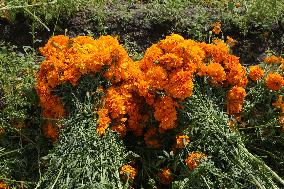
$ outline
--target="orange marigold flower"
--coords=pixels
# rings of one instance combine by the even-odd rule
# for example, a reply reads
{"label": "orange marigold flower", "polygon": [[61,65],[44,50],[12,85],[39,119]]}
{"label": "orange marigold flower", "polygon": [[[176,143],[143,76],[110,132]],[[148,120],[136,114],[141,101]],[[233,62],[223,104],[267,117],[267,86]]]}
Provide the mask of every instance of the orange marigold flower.
{"label": "orange marigold flower", "polygon": [[234,47],[237,42],[237,41],[232,38],[229,36],[227,36],[226,44],[227,43],[232,49]]}
{"label": "orange marigold flower", "polygon": [[58,138],[59,137],[58,128],[51,124],[51,123],[47,123],[49,124],[45,125],[43,131],[44,131],[44,135],[49,138],[53,140],[54,141],[56,141]]}
{"label": "orange marigold flower", "polygon": [[193,170],[201,164],[203,160],[207,157],[207,155],[199,152],[191,152],[193,153],[189,153],[187,159],[185,161],[186,165],[188,166],[191,171]]}
{"label": "orange marigold flower", "polygon": [[218,35],[221,31],[221,23],[219,22],[214,22],[212,25],[213,29],[212,30],[213,33]]}
{"label": "orange marigold flower", "polygon": [[135,134],[135,136],[142,136],[143,134],[143,128],[146,126],[144,122],[143,121],[143,117],[139,112],[139,110],[142,108],[137,105],[138,104],[132,103],[134,104],[130,104],[131,107],[129,107],[128,112],[129,117],[128,120],[128,125],[127,129]]}
{"label": "orange marigold flower", "polygon": [[246,86],[247,82],[246,72],[246,68],[239,63],[237,61],[235,64],[233,61],[231,65],[228,64],[227,66],[229,67],[229,73],[227,73],[227,80],[229,84],[238,86],[242,87]]}
{"label": "orange marigold flower", "polygon": [[158,43],[158,47],[162,49],[167,53],[172,52],[170,51],[178,45],[178,44],[183,42],[184,40],[185,39],[181,36],[177,34],[173,34],[169,36],[166,36],[166,39],[162,40]]}
{"label": "orange marigold flower", "polygon": [[181,136],[177,136],[176,139],[176,147],[179,148],[184,148],[190,141],[189,137],[186,135],[179,135]]}
{"label": "orange marigold flower", "polygon": [[163,66],[165,69],[170,70],[171,70],[178,67],[182,66],[183,62],[183,59],[180,57],[179,57],[172,53],[166,53],[165,55],[161,56],[158,60],[159,65]]}
{"label": "orange marigold flower", "polygon": [[278,73],[269,73],[267,77],[266,78],[266,86],[271,90],[276,91],[281,89],[282,88],[284,84],[284,80],[282,76]]}
{"label": "orange marigold flower", "polygon": [[137,172],[135,168],[130,165],[123,165],[120,170],[120,174],[121,176],[124,180],[128,180],[133,181],[135,178],[137,174]]}
{"label": "orange marigold flower", "polygon": [[207,68],[206,64],[203,64],[203,63],[199,65],[197,75],[201,77],[208,75],[207,74]]}
{"label": "orange marigold flower", "polygon": [[172,98],[168,96],[164,96],[155,103],[154,106],[155,111],[154,114],[155,119],[160,122],[159,127],[160,132],[163,132],[169,129],[172,129],[176,127],[177,113],[175,107],[175,102]]}
{"label": "orange marigold flower", "polygon": [[66,46],[69,40],[69,37],[62,35],[57,35],[59,36],[54,36],[49,39],[46,45],[42,48],[40,48],[40,52],[47,58],[54,56],[56,54],[58,55],[62,54],[61,52]]}
{"label": "orange marigold flower", "polygon": [[125,95],[127,94],[123,94],[123,91],[120,91],[114,88],[115,87],[110,87],[107,92],[105,103],[106,107],[108,107],[109,112],[112,118],[117,118],[121,116],[126,114],[126,103],[129,97],[132,97],[130,96]]}
{"label": "orange marigold flower", "polygon": [[244,88],[235,86],[235,87],[232,88],[228,93],[227,111],[229,115],[233,115],[241,112],[244,99],[246,95],[245,89]]}
{"label": "orange marigold flower", "polygon": [[264,75],[264,71],[257,65],[253,66],[250,66],[249,69],[250,69],[249,76],[253,81],[257,81],[261,79]]}
{"label": "orange marigold flower", "polygon": [[190,71],[176,70],[178,71],[173,72],[169,77],[170,80],[169,85],[166,86],[166,90],[169,94],[175,98],[185,99],[186,98],[191,96],[192,94],[193,89],[192,72]]}
{"label": "orange marigold flower", "polygon": [[145,70],[151,69],[149,68],[153,67],[160,57],[164,54],[163,50],[159,48],[157,44],[152,45],[150,48],[147,49],[143,58],[140,62],[139,60],[139,64],[140,68],[144,71]]}
{"label": "orange marigold flower", "polygon": [[106,109],[100,109],[100,111],[99,109],[97,113],[98,115],[98,119],[97,121],[98,125],[96,130],[97,132],[100,136],[104,134],[106,129],[107,129],[111,121],[111,120],[108,116],[108,110]]}
{"label": "orange marigold flower", "polygon": [[150,88],[157,89],[162,89],[167,85],[168,79],[168,75],[165,69],[160,66],[153,66],[153,67],[149,69],[146,73],[146,80],[149,82]]}
{"label": "orange marigold flower", "polygon": [[241,112],[242,110],[243,104],[239,102],[228,102],[227,105],[227,111],[229,115],[235,115]]}
{"label": "orange marigold flower", "polygon": [[226,78],[226,74],[223,67],[222,68],[221,64],[217,63],[210,63],[207,67],[207,75],[211,78],[213,83],[215,84],[219,84],[223,82]]}
{"label": "orange marigold flower", "polygon": [[264,59],[265,64],[266,63],[281,63],[282,59],[281,57],[278,57],[274,55],[271,56],[267,57]]}
{"label": "orange marigold flower", "polygon": [[160,182],[161,183],[165,185],[167,185],[171,183],[173,179],[172,173],[170,169],[168,168],[163,168],[162,170],[158,172],[158,175]]}
{"label": "orange marigold flower", "polygon": [[277,101],[271,104],[275,107],[281,109],[281,112],[284,113],[284,107],[283,96],[281,95],[279,95]]}
{"label": "orange marigold flower", "polygon": [[240,102],[241,100],[241,103],[244,99],[246,95],[245,89],[242,87],[235,87],[237,86],[234,87],[229,91],[228,96],[228,100],[232,102],[234,101],[235,103],[235,101]]}
{"label": "orange marigold flower", "polygon": [[1,181],[0,182],[0,189],[9,189],[9,185],[8,187],[7,184],[5,182]]}

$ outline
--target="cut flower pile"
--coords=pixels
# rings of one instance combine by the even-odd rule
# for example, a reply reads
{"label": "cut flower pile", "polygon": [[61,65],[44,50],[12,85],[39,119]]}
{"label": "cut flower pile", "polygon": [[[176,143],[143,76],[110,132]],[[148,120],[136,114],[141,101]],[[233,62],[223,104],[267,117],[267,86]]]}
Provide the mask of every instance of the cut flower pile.
{"label": "cut flower pile", "polygon": [[[284,82],[283,74],[284,62],[283,58],[271,56],[264,60],[264,64],[252,66],[247,68],[240,63],[239,58],[230,53],[230,45],[217,38],[210,44],[185,39],[180,35],[172,34],[146,50],[143,58],[138,61],[133,61],[125,50],[116,39],[110,36],[103,36],[96,40],[90,37],[82,36],[71,38],[64,36],[53,36],[44,47],[40,50],[45,59],[41,64],[37,79],[36,88],[42,110],[42,115],[46,119],[44,129],[46,136],[56,141],[60,133],[59,119],[67,117],[69,113],[60,97],[53,92],[61,86],[70,83],[76,88],[80,79],[87,76],[104,78],[108,84],[104,83],[96,89],[104,94],[99,105],[94,107],[97,117],[96,131],[99,136],[104,137],[109,128],[118,133],[128,143],[134,138],[140,148],[171,152],[174,156],[182,151],[184,153],[178,157],[183,159],[182,163],[190,173],[204,163],[210,164],[211,151],[192,150],[191,141],[196,141],[188,122],[187,128],[181,123],[182,113],[188,109],[185,105],[202,85],[206,85],[215,90],[224,91],[223,98],[218,106],[226,113],[230,120],[237,124],[246,122],[243,112],[248,112],[246,98],[250,98],[250,91],[256,86],[260,85],[279,99],[272,102],[268,105],[274,108],[275,114],[278,118],[278,127],[274,128],[279,131],[284,130],[283,116],[284,104],[282,97]],[[171,184],[175,179],[184,174],[184,168],[176,168],[170,159],[163,162],[156,171],[157,178],[161,186]],[[125,180],[137,183],[137,177],[147,178],[151,175],[144,176],[140,170],[144,160],[139,159],[137,164],[131,164],[121,165],[120,175]],[[215,32],[218,32],[219,25],[215,25]],[[230,126],[231,132],[236,132]],[[153,162],[159,162],[156,158]]]}

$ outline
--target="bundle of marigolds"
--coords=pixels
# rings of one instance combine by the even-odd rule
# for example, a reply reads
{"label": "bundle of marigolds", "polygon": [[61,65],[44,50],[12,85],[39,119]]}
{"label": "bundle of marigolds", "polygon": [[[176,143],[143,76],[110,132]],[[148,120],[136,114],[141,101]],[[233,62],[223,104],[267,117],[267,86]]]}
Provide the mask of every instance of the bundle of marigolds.
{"label": "bundle of marigolds", "polygon": [[[97,112],[97,134],[103,137],[108,127],[123,136],[128,148],[139,154],[139,149],[149,149],[138,155],[142,156],[126,165],[122,165],[120,172],[122,179],[129,181],[148,179],[154,175],[155,179],[161,186],[168,185],[182,173],[183,168],[175,168],[170,158],[161,162],[152,152],[162,154],[166,151],[174,154],[179,151],[184,150],[190,143],[192,136],[188,136],[189,132],[184,132],[189,128],[184,128],[179,125],[179,111],[184,108],[180,104],[192,96],[194,92],[194,87],[197,80],[202,80],[212,87],[226,91],[227,95],[223,109],[229,115],[239,120],[241,116],[247,93],[247,85],[251,82],[259,82],[263,80],[267,88],[278,94],[282,92],[284,83],[283,76],[284,59],[271,57],[264,61],[270,64],[280,64],[272,71],[266,72],[258,66],[252,66],[248,73],[246,68],[240,64],[238,57],[230,54],[229,45],[218,39],[214,40],[212,44],[185,39],[179,35],[172,34],[146,50],[145,54],[142,60],[135,62],[130,58],[125,50],[114,37],[103,36],[96,40],[90,37],[82,36],[71,38],[64,36],[53,36],[44,47],[40,49],[45,58],[41,65],[37,78],[37,92],[39,96],[43,115],[46,119],[44,129],[46,135],[55,141],[61,133],[57,123],[59,119],[69,115],[60,97],[55,95],[54,91],[58,86],[71,83],[75,88],[81,78],[87,76],[96,77],[98,73],[111,84],[99,86],[99,90],[105,94],[99,106],[94,108]],[[183,164],[189,172],[193,171],[212,154],[196,151],[184,151],[184,154],[179,158],[183,159]],[[281,110],[279,121],[284,131],[283,114],[284,108],[281,94],[278,99],[273,105]],[[151,159],[154,169],[144,175],[147,166],[144,159],[145,155]]]}

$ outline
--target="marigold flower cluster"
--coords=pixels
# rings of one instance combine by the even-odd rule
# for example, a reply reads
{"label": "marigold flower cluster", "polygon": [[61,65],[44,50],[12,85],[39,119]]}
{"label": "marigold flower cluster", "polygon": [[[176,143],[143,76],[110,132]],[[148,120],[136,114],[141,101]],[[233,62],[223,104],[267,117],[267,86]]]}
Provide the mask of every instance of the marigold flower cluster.
{"label": "marigold flower cluster", "polygon": [[81,36],[71,39],[62,35],[51,37],[43,48],[40,48],[41,54],[45,56],[45,60],[41,63],[40,70],[37,77],[37,82],[36,86],[37,92],[40,98],[40,104],[43,109],[43,116],[49,118],[60,118],[64,116],[65,112],[59,97],[52,95],[52,90],[59,85],[68,82],[75,86],[80,77],[88,73],[95,73],[100,71],[103,67],[103,66],[110,65],[114,62],[118,63],[131,61],[123,47],[119,44],[117,40],[109,36],[103,36],[96,40],[91,37],[85,36]]}
{"label": "marigold flower cluster", "polygon": [[210,80],[213,85],[220,85],[225,87],[230,86],[246,86],[248,81],[247,77],[247,73],[245,67],[240,64],[239,58],[235,56],[230,54],[229,49],[225,43],[217,39],[213,44],[199,43],[205,53],[205,58],[199,66],[199,70],[198,75],[201,76],[208,76]]}
{"label": "marigold flower cluster", "polygon": [[160,183],[165,184],[163,185],[167,185],[171,183],[173,179],[172,173],[170,169],[166,167],[167,168],[163,168],[160,172],[159,170],[158,175]]}
{"label": "marigold flower cluster", "polygon": [[123,179],[126,180],[130,180],[130,181],[134,180],[137,174],[137,172],[135,168],[130,165],[123,165],[120,170],[120,174]]}
{"label": "marigold flower cluster", "polygon": [[[96,40],[91,37],[84,36],[80,36],[72,39],[66,36],[61,35],[50,38],[44,47],[40,49],[41,53],[45,56],[45,60],[41,63],[40,70],[37,76],[36,88],[40,101],[44,118],[58,119],[64,117],[66,113],[59,97],[52,94],[52,92],[57,86],[68,82],[75,86],[82,75],[85,75],[89,73],[96,73],[106,66],[110,66],[110,68],[106,75],[109,79],[118,82],[123,78],[128,77],[127,72],[120,74],[116,72],[122,72],[122,69],[114,70],[113,65],[115,64],[127,66],[128,62],[132,62],[127,53],[114,37],[107,36],[103,36]],[[45,133],[53,138],[56,136],[54,132],[50,132],[52,127],[47,125]],[[99,132],[102,133],[103,127],[106,128],[107,123],[107,119],[100,119],[103,123],[100,124]]]}
{"label": "marigold flower cluster", "polygon": [[191,152],[193,153],[189,153],[188,156],[185,160],[186,165],[188,166],[191,171],[198,167],[203,160],[207,157],[207,155],[199,152]]}
{"label": "marigold flower cluster", "polygon": [[[245,86],[247,82],[246,72],[245,68],[241,65],[238,58],[230,54],[228,46],[223,42],[219,40],[215,40],[213,44],[202,43],[191,40],[186,40],[181,36],[176,34],[172,34],[146,50],[145,54],[142,60],[135,62],[131,60],[126,52],[116,39],[107,35],[95,40],[91,37],[81,36],[74,38],[69,38],[65,36],[56,36],[51,38],[41,51],[46,58],[42,64],[37,79],[37,92],[40,98],[40,104],[43,110],[43,116],[49,118],[57,119],[63,117],[66,113],[58,96],[53,95],[52,92],[57,86],[68,82],[75,86],[80,77],[87,74],[95,73],[105,70],[103,76],[113,83],[109,89],[101,89],[106,93],[103,105],[98,111],[97,133],[102,136],[110,125],[113,130],[125,136],[128,131],[132,132],[137,136],[144,136],[145,144],[150,147],[159,147],[158,134],[176,128],[178,101],[190,97],[193,90],[193,80],[196,75],[208,78],[208,82],[214,86],[222,86],[226,87],[231,86]],[[148,120],[152,113],[159,125],[155,126],[149,124]],[[144,111],[146,102],[149,111]]]}

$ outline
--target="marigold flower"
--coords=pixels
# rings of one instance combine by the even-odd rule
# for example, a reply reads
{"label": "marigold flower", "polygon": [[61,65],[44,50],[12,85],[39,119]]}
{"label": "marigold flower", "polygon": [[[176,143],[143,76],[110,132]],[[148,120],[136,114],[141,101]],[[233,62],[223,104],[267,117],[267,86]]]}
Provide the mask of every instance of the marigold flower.
{"label": "marigold flower", "polygon": [[281,89],[282,88],[284,84],[284,80],[282,76],[278,73],[269,73],[267,77],[266,78],[266,86],[271,90],[276,91]]}
{"label": "marigold flower", "polygon": [[179,148],[184,148],[190,141],[189,137],[186,135],[179,135],[181,136],[177,136],[176,139],[176,147]]}
{"label": "marigold flower", "polygon": [[207,155],[199,152],[191,152],[193,153],[189,153],[187,159],[185,161],[186,165],[188,166],[191,171],[193,170],[200,165],[203,160],[207,157]]}
{"label": "marigold flower", "polygon": [[235,86],[228,92],[227,100],[228,98],[227,105],[227,111],[229,115],[233,115],[241,112],[244,99],[246,95],[245,89],[244,88]]}
{"label": "marigold flower", "polygon": [[264,60],[265,63],[270,63],[270,64],[274,63],[278,64],[279,62],[280,64],[283,59],[280,57],[279,57],[272,55],[273,56],[266,57]]}
{"label": "marigold flower", "polygon": [[183,62],[183,59],[180,57],[179,57],[172,53],[167,53],[165,54],[158,59],[158,61],[159,65],[163,66],[165,69],[169,70],[182,66]]}
{"label": "marigold flower", "polygon": [[162,40],[158,43],[158,47],[162,49],[167,53],[172,52],[170,51],[180,43],[184,41],[184,38],[181,36],[177,34],[173,34],[171,35],[166,37],[166,39]]}
{"label": "marigold flower", "polygon": [[[137,65],[132,65],[132,61],[123,47],[118,43],[117,39],[110,36],[103,36],[96,40],[88,36],[79,36],[71,39],[66,36],[61,35],[52,37],[43,48],[40,48],[41,53],[47,58],[41,64],[39,73],[37,77],[37,84],[36,88],[40,99],[40,104],[43,109],[43,114],[45,117],[58,119],[63,117],[65,113],[64,109],[59,97],[53,95],[51,92],[55,87],[63,83],[69,82],[74,86],[76,86],[79,79],[82,75],[90,73],[97,73],[105,66],[109,66],[112,68],[104,75],[109,76],[110,81],[113,76],[116,82],[132,77],[136,76],[133,68],[138,67]],[[124,111],[120,109],[115,109],[118,110],[110,113],[113,117]],[[118,98],[114,103],[110,104],[114,106],[120,103]],[[103,133],[105,127],[98,128],[99,133]],[[128,71],[131,70],[131,75]]]}
{"label": "marigold flower", "polygon": [[232,38],[229,36],[227,36],[226,44],[227,43],[232,49],[234,47],[237,42],[237,41]]}
{"label": "marigold flower", "polygon": [[221,84],[226,78],[226,74],[223,67],[218,63],[210,63],[207,67],[207,75],[211,78],[213,83],[216,84]]}
{"label": "marigold flower", "polygon": [[7,184],[5,182],[1,181],[0,182],[0,189],[9,189],[9,185],[8,187]]}
{"label": "marigold flower", "polygon": [[212,25],[213,29],[212,30],[213,33],[218,35],[221,31],[221,23],[219,22],[214,22]]}
{"label": "marigold flower", "polygon": [[235,86],[239,86],[243,87],[247,84],[246,71],[245,67],[238,63],[234,63],[236,64],[230,65],[229,69],[229,73],[226,74],[228,83]]}
{"label": "marigold flower", "polygon": [[150,88],[157,89],[162,89],[167,85],[168,79],[168,75],[165,69],[160,66],[153,66],[153,67],[149,69],[146,73],[146,78],[149,83],[150,87]]}
{"label": "marigold flower", "polygon": [[154,114],[155,119],[160,122],[159,127],[160,132],[163,132],[169,129],[172,129],[176,127],[177,113],[175,108],[175,104],[174,100],[170,97],[168,96],[164,96],[155,103],[154,106],[155,111]]}
{"label": "marigold flower", "polygon": [[111,120],[108,116],[108,110],[106,109],[99,109],[97,113],[98,115],[98,119],[97,121],[98,125],[96,130],[99,135],[102,136],[105,132],[105,131],[108,127],[111,121]]}
{"label": "marigold flower", "polygon": [[188,71],[178,70],[174,72],[169,76],[170,82],[169,80],[169,84],[165,88],[168,93],[175,98],[185,99],[186,98],[191,96],[192,94],[193,88],[192,75],[191,71]]}
{"label": "marigold flower", "polygon": [[158,172],[158,175],[160,182],[161,183],[165,185],[167,185],[171,183],[173,179],[172,173],[170,169],[168,168],[163,168],[162,170]]}
{"label": "marigold flower", "polygon": [[142,70],[147,70],[154,66],[155,64],[158,60],[164,53],[162,49],[157,46],[159,45],[155,44],[153,45],[149,48],[146,51],[144,57],[140,62],[139,60],[139,65]]}
{"label": "marigold flower", "polygon": [[255,66],[250,66],[249,69],[250,69],[249,76],[253,81],[257,81],[261,79],[264,75],[264,71],[257,65]]}
{"label": "marigold flower", "polygon": [[128,180],[133,181],[135,178],[137,174],[137,172],[135,168],[130,165],[123,165],[120,170],[120,174],[121,176],[124,180]]}
{"label": "marigold flower", "polygon": [[228,96],[228,100],[231,101],[243,101],[246,95],[245,89],[242,87],[235,87],[237,86],[234,87],[229,91]]}
{"label": "marigold flower", "polygon": [[110,87],[107,92],[105,103],[108,108],[110,114],[112,118],[117,118],[121,116],[126,114],[126,103],[129,97],[131,97],[132,96],[128,96],[126,91],[120,91],[114,88],[115,87]]}
{"label": "marigold flower", "polygon": [[43,131],[44,131],[44,135],[49,138],[53,140],[54,141],[56,141],[57,140],[59,136],[57,126],[56,128],[53,124],[49,123],[46,125],[45,124]]}
{"label": "marigold flower", "polygon": [[284,107],[283,96],[281,95],[279,95],[277,101],[271,104],[275,107],[281,109],[281,113],[284,113]]}

